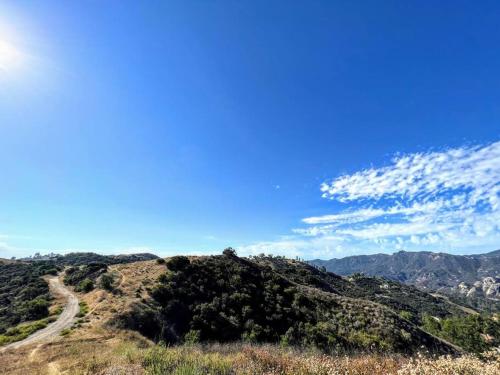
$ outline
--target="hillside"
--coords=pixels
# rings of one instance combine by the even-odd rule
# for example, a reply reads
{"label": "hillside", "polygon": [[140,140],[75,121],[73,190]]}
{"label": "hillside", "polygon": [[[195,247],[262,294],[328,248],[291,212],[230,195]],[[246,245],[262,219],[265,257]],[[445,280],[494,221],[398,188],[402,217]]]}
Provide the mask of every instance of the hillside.
{"label": "hillside", "polygon": [[0,335],[19,323],[44,318],[48,316],[49,312],[48,308],[50,299],[48,283],[40,277],[46,274],[53,274],[58,272],[51,265],[22,263],[0,260]]}
{"label": "hillside", "polygon": [[283,258],[266,256],[267,257],[253,257],[254,261],[260,264],[270,266],[273,270],[291,281],[310,286],[328,292],[347,297],[373,301],[390,308],[407,319],[417,324],[421,324],[424,316],[429,315],[439,318],[443,318],[453,315],[464,315],[464,310],[413,286],[377,277],[370,277],[359,274],[355,274],[348,277],[342,277],[334,273],[323,271],[306,263]]}
{"label": "hillside", "polygon": [[429,314],[444,318],[458,312],[453,306],[416,289],[375,279],[348,280],[329,273],[322,273],[307,264],[272,257],[248,259],[227,255],[194,258],[174,257],[167,262],[169,271],[160,276],[157,283],[151,290],[151,300],[143,300],[135,304],[130,312],[121,315],[118,326],[135,329],[153,340],[174,343],[190,341],[228,342],[233,341],[268,342],[299,346],[313,346],[326,351],[339,350],[385,350],[401,352],[414,352],[423,346],[433,352],[456,352],[455,348],[423,331],[419,326],[424,315]]}
{"label": "hillside", "polygon": [[323,260],[314,260],[309,263],[325,268],[329,271],[342,275],[350,275],[356,273],[362,273],[372,276],[378,276],[404,283],[414,285],[421,289],[453,294],[464,297],[473,302],[478,298],[482,298],[494,301],[500,300],[500,250],[485,254],[469,255],[455,255],[444,253],[422,252],[410,252],[402,251],[392,254],[383,254],[352,256],[339,259]]}
{"label": "hillside", "polygon": [[[157,257],[151,254],[114,255],[108,256],[92,253],[71,253],[63,256],[59,255],[50,260],[12,260],[0,259],[0,345],[8,341],[2,336],[5,332],[17,330],[16,326],[21,323],[41,320],[48,317],[52,298],[49,294],[48,284],[42,277],[46,275],[55,275],[69,265],[68,271],[73,273],[67,277],[68,284],[75,285],[88,278],[95,279],[106,270],[109,265],[130,263],[140,261],[156,259]],[[102,263],[93,263],[97,261]]]}

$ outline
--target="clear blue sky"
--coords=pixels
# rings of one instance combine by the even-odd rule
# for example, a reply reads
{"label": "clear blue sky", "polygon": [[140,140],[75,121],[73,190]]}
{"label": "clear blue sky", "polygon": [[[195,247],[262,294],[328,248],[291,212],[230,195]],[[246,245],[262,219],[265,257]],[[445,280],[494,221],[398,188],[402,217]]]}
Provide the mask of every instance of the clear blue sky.
{"label": "clear blue sky", "polygon": [[442,250],[460,253],[500,249],[499,207],[500,91],[500,4],[496,1],[473,2],[467,1],[300,1],[70,1],[15,1],[0,3],[0,257],[28,254],[38,251],[95,250],[105,252],[147,250],[166,255],[177,253],[210,253],[232,245],[245,254],[259,251],[323,258],[397,249]]}

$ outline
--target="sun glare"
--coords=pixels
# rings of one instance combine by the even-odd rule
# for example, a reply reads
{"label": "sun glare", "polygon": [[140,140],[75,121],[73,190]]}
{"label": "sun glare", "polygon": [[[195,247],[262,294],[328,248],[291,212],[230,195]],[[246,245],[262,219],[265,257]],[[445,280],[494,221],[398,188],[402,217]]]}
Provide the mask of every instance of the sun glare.
{"label": "sun glare", "polygon": [[11,44],[3,40],[0,40],[0,72],[6,72],[11,71],[21,66],[23,59],[23,53]]}

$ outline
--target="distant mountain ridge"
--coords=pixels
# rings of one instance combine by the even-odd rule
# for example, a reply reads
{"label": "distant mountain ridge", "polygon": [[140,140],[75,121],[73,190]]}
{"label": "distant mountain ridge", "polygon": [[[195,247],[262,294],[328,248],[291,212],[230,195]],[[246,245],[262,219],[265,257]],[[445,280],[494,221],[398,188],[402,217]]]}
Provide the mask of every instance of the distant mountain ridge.
{"label": "distant mountain ridge", "polygon": [[425,290],[432,290],[450,293],[456,293],[468,297],[483,297],[495,300],[500,300],[500,249],[485,254],[463,255],[456,255],[445,253],[400,251],[393,254],[382,254],[351,256],[339,259],[321,260],[317,259],[309,262],[313,265],[325,267],[328,271],[343,275],[350,275],[356,273],[362,273],[372,276],[378,276],[413,285]]}

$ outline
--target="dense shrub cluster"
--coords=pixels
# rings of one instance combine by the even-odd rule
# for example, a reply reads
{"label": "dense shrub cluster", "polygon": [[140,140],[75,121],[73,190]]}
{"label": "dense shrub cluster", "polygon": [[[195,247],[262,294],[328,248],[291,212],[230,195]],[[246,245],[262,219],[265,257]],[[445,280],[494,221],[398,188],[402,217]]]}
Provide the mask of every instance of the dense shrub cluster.
{"label": "dense shrub cluster", "polygon": [[77,267],[71,267],[66,270],[64,280],[64,284],[75,286],[75,291],[88,292],[94,289],[95,283],[97,278],[106,272],[108,268],[106,264],[100,263],[90,263],[90,264]]}
{"label": "dense shrub cluster", "polygon": [[[91,252],[79,252],[75,253],[69,253],[64,255],[56,254],[44,255],[40,256],[39,253],[32,258],[23,258],[22,261],[27,262],[38,263],[36,264],[48,263],[59,266],[77,266],[86,265],[92,263],[102,263],[108,265],[130,263],[140,261],[145,261],[159,259],[156,255],[148,253],[127,254],[115,255],[104,255]],[[44,258],[48,258],[50,255],[50,260],[43,260]]]}
{"label": "dense shrub cluster", "polygon": [[78,253],[69,253],[63,256],[59,256],[57,259],[57,263],[63,265],[79,266],[94,263],[104,264],[108,265],[117,264],[130,263],[139,261],[153,260],[159,258],[153,254],[145,253],[121,255],[103,255],[90,252],[80,252]]}
{"label": "dense shrub cluster", "polygon": [[330,292],[361,299],[370,300],[385,305],[398,312],[399,316],[420,326],[429,333],[442,338],[470,352],[481,352],[493,347],[500,345],[500,323],[488,317],[477,315],[468,315],[459,308],[414,287],[378,277],[368,277],[359,273],[343,278],[305,263],[292,261],[280,257],[261,256],[253,258],[256,262],[268,265],[281,274],[296,282],[309,285]]}
{"label": "dense shrub cluster", "polygon": [[115,285],[114,286],[115,283],[113,275],[109,273],[105,273],[100,276],[98,285],[101,288],[108,291],[114,291]]}
{"label": "dense shrub cluster", "polygon": [[478,315],[470,315],[462,317],[452,317],[440,320],[430,316],[424,317],[424,328],[429,332],[435,335],[443,338],[463,348],[468,351],[478,353],[488,350],[488,349],[500,346],[500,322],[489,317]]}
{"label": "dense shrub cluster", "polygon": [[500,312],[500,301],[491,299],[485,298],[481,296],[465,296],[455,291],[447,291],[446,294],[449,299],[453,302],[460,305],[469,307],[475,310],[490,313],[496,313]]}
{"label": "dense shrub cluster", "polygon": [[55,265],[49,262],[28,263],[16,262],[0,262],[0,334],[5,332],[8,328],[16,325],[21,322],[40,319],[48,316],[49,298],[50,300],[48,285],[40,276],[47,274],[52,274],[57,273],[57,269]]}
{"label": "dense shrub cluster", "polygon": [[171,258],[167,263],[169,271],[161,276],[158,284],[151,292],[155,304],[136,306],[132,317],[123,317],[122,322],[132,323],[134,329],[138,329],[150,337],[170,343],[182,342],[211,341],[225,342],[242,340],[252,342],[271,342],[297,346],[312,346],[327,351],[351,350],[356,349],[412,351],[423,345],[432,350],[449,351],[449,347],[420,330],[413,324],[381,305],[364,300],[348,298],[289,280],[269,266],[250,260],[237,257],[234,252],[226,251],[224,255],[191,259],[180,256]]}
{"label": "dense shrub cluster", "polygon": [[288,279],[303,285],[308,285],[332,293],[353,298],[374,301],[390,308],[406,319],[421,326],[423,315],[430,315],[441,318],[453,315],[463,315],[463,312],[444,301],[414,287],[378,277],[368,277],[362,274],[354,274],[347,278],[341,277],[318,267],[317,268],[307,263],[295,261],[281,257],[265,256],[253,257],[254,262],[268,266]]}
{"label": "dense shrub cluster", "polygon": [[7,329],[4,334],[0,334],[0,346],[25,339],[27,337],[37,331],[46,327],[49,323],[53,321],[54,317],[49,317],[43,319],[32,322],[22,323],[14,327]]}

